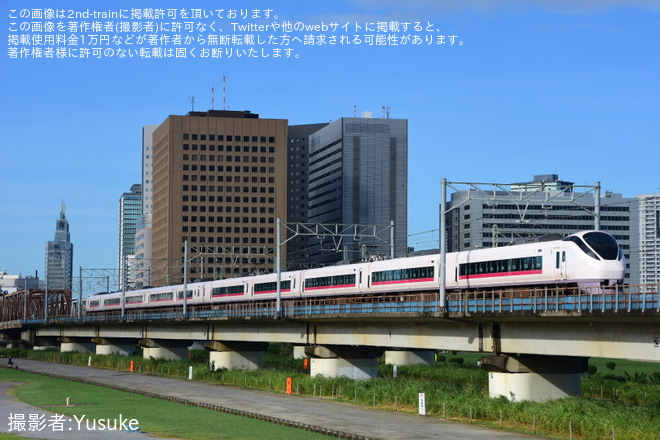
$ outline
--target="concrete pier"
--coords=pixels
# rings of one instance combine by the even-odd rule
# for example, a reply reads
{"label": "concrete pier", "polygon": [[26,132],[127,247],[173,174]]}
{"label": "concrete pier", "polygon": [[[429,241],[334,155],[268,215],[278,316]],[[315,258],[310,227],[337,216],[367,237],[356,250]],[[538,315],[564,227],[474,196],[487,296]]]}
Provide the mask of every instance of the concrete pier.
{"label": "concrete pier", "polygon": [[311,376],[320,375],[327,377],[348,377],[354,379],[369,379],[377,377],[377,372],[378,358],[384,353],[384,349],[379,347],[332,346],[320,346],[309,346],[305,348],[305,353],[310,357],[310,372]]}
{"label": "concrete pier", "polygon": [[400,366],[409,365],[416,365],[421,364],[426,365],[430,365],[434,363],[434,358],[435,350],[423,350],[387,350],[385,353],[385,363],[387,364]]}
{"label": "concrete pier", "polygon": [[143,358],[148,359],[152,358],[157,359],[174,360],[187,359],[189,351],[188,347],[191,345],[192,341],[170,340],[141,339],[137,344],[143,347]]}
{"label": "concrete pier", "polygon": [[134,353],[136,349],[137,340],[116,339],[102,338],[93,338],[92,341],[96,346],[96,354],[101,355],[117,354],[124,355],[128,355]]}
{"label": "concrete pier", "polygon": [[512,401],[530,400],[539,402],[573,396],[581,396],[581,380],[588,368],[588,358],[583,357],[528,355],[514,356],[510,355],[501,355],[481,358],[482,368],[489,372],[489,395],[494,398],[504,396]]}
{"label": "concrete pier", "polygon": [[224,368],[229,369],[256,370],[263,367],[264,361],[264,355],[269,343],[255,342],[226,342],[212,341],[205,344],[205,348],[210,351],[209,356],[210,370],[215,370]]}
{"label": "concrete pier", "polygon": [[90,352],[95,352],[95,346],[91,339],[87,338],[77,338],[63,337],[59,339],[61,352],[81,352],[85,353]]}

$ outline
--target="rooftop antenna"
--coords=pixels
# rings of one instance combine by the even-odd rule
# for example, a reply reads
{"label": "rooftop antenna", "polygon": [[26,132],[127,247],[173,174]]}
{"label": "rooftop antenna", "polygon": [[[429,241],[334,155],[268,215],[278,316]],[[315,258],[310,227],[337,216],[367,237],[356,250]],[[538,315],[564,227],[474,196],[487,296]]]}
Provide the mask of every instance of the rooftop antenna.
{"label": "rooftop antenna", "polygon": [[191,111],[194,111],[194,108],[195,98],[196,97],[192,96],[189,98],[191,105]]}
{"label": "rooftop antenna", "polygon": [[214,91],[214,83],[212,83],[211,92],[212,96],[211,97],[211,110],[214,110]]}
{"label": "rooftop antenna", "polygon": [[390,117],[390,107],[388,106],[382,106],[382,117],[386,119],[389,119]]}
{"label": "rooftop antenna", "polygon": [[353,117],[357,117],[357,105],[354,105],[353,108]]}

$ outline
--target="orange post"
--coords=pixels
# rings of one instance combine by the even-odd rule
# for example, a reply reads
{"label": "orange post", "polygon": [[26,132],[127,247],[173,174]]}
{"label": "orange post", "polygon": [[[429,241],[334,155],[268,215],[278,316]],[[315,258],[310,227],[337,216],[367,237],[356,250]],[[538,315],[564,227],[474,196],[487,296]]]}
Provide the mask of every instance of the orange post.
{"label": "orange post", "polygon": [[308,358],[304,358],[303,363],[303,367],[306,371],[309,367],[309,360]]}
{"label": "orange post", "polygon": [[130,362],[130,366],[129,368],[130,372],[134,372],[134,361],[131,360]]}
{"label": "orange post", "polygon": [[286,393],[287,395],[291,395],[292,393],[292,379],[291,377],[287,377],[286,382]]}

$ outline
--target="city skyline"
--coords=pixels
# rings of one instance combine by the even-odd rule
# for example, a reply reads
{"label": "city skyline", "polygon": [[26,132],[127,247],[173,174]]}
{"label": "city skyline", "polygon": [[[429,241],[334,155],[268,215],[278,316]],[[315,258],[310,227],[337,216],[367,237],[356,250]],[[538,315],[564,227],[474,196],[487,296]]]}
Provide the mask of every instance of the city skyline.
{"label": "city skyline", "polygon": [[[117,201],[126,188],[141,181],[141,127],[161,123],[170,115],[183,115],[192,109],[203,111],[210,109],[249,110],[266,118],[289,119],[289,125],[321,123],[370,111],[377,118],[386,113],[409,121],[409,235],[438,228],[440,180],[509,183],[527,181],[530,175],[552,173],[579,184],[601,182],[602,188],[630,197],[660,192],[660,185],[654,173],[659,161],[657,120],[660,112],[659,60],[655,57],[660,13],[656,1],[560,2],[478,1],[466,6],[448,6],[450,2],[412,1],[403,6],[364,0],[321,5],[296,2],[271,6],[281,21],[324,23],[431,22],[448,36],[457,36],[454,46],[297,46],[297,59],[187,59],[183,60],[53,59],[2,59],[3,132],[3,170],[0,176],[4,194],[0,267],[11,273],[44,274],[43,246],[52,236],[52,220],[65,199],[72,241],[76,246],[74,273],[80,268],[115,268],[117,259]],[[88,9],[82,1],[65,1],[64,9]],[[18,16],[6,11],[2,20],[6,30]],[[181,8],[176,2],[162,1],[162,8]],[[130,2],[118,1],[112,8],[131,8]]]}

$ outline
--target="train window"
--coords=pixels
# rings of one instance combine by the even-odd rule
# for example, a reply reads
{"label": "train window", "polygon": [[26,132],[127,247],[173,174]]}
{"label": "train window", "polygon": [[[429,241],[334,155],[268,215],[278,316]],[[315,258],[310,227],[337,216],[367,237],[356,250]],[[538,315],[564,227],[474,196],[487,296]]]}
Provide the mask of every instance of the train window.
{"label": "train window", "polygon": [[89,307],[98,307],[100,305],[100,301],[98,300],[91,300],[93,301],[89,301]]}
{"label": "train window", "polygon": [[346,287],[351,286],[355,286],[356,282],[355,283],[356,278],[355,274],[347,274],[345,275],[339,275],[323,277],[311,278],[305,280],[305,288],[315,288],[337,286]]}
{"label": "train window", "polygon": [[[193,297],[193,293],[192,290],[187,290],[186,293],[186,298],[191,298]],[[183,299],[183,291],[179,291],[178,294],[178,298],[179,300]]]}
{"label": "train window", "polygon": [[585,253],[591,257],[597,260],[600,260],[600,258],[585,244],[583,240],[578,237],[574,236],[570,236],[563,239],[566,241],[570,241],[574,243]]}
{"label": "train window", "polygon": [[111,298],[109,299],[105,299],[104,302],[104,306],[115,305],[119,305],[121,301],[121,299],[119,298]]}
{"label": "train window", "polygon": [[432,266],[412,268],[377,272],[372,273],[374,283],[380,282],[403,281],[408,280],[429,279],[434,277],[434,267]]}
{"label": "train window", "polygon": [[162,293],[158,293],[150,294],[149,299],[150,302],[155,301],[159,301],[172,300],[174,297],[174,292],[160,292]]}
{"label": "train window", "polygon": [[[261,293],[273,292],[277,291],[277,283],[275,280],[274,282],[262,283],[258,283],[254,285],[254,294]],[[291,287],[291,280],[281,280],[280,285],[280,289],[283,291],[290,291]]]}
{"label": "train window", "polygon": [[228,295],[242,295],[244,292],[244,285],[235,285],[237,286],[217,287],[213,288],[211,293],[212,297],[216,297]]}
{"label": "train window", "polygon": [[607,234],[598,232],[592,232],[584,234],[583,238],[592,249],[605,260],[616,260],[619,256],[619,247],[615,239],[611,236]]}
{"label": "train window", "polygon": [[130,303],[134,304],[137,303],[142,303],[143,301],[143,296],[141,295],[135,295],[131,296],[127,296],[126,298],[126,302],[127,304]]}
{"label": "train window", "polygon": [[502,260],[495,260],[487,262],[476,262],[459,264],[459,276],[483,275],[492,274],[504,274],[514,272],[542,270],[542,256],[536,256],[534,257],[527,257]]}

